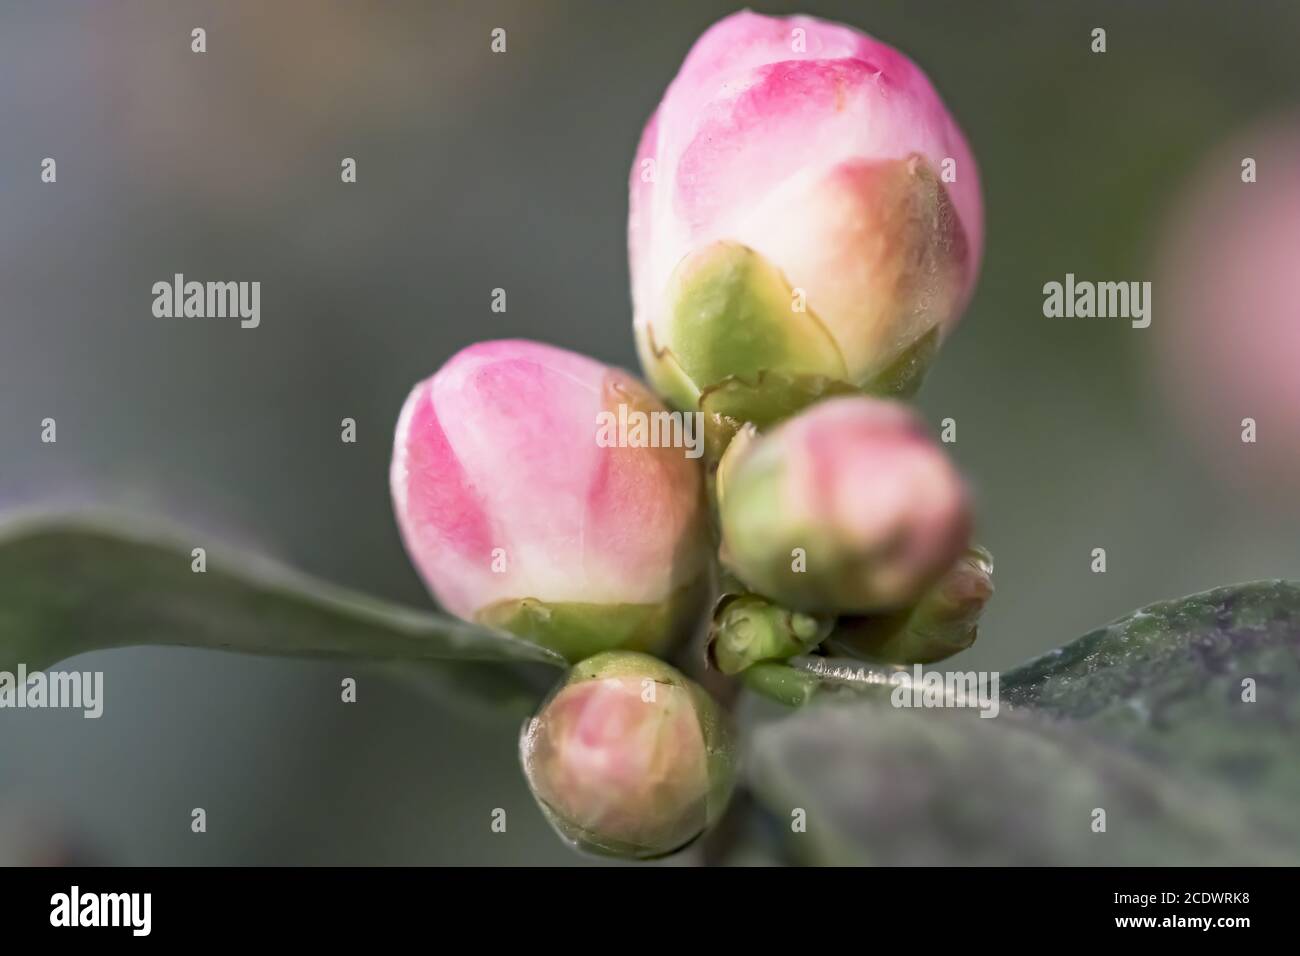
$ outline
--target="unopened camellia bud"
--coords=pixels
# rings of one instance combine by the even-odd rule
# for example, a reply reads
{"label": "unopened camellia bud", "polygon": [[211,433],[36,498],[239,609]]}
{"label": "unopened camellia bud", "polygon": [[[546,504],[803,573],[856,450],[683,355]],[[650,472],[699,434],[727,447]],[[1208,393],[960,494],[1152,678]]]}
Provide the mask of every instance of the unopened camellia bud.
{"label": "unopened camellia bud", "polygon": [[901,52],[849,27],[806,17],[770,18],[745,11],[716,23],[694,45],[642,135],[630,179],[629,247],[638,348],[650,382],[677,407],[721,411],[739,420],[770,424],[814,398],[846,387],[903,396],[916,389],[935,349],[959,318],[973,290],[984,240],[979,175],[965,138],[925,74]]}
{"label": "unopened camellia bud", "polygon": [[848,614],[874,613],[911,606],[956,560],[968,544],[970,529],[968,499],[962,480],[915,413],[899,402],[858,396],[831,399],[813,406],[761,436],[750,428],[739,433],[719,463],[716,481],[723,562],[749,589],[792,609],[815,613]]}
{"label": "unopened camellia bud", "polygon": [[662,404],[633,377],[580,355],[524,340],[475,344],[457,354],[433,377],[417,385],[404,406],[397,428],[391,475],[395,512],[409,554],[441,605],[461,618],[503,628],[556,650],[572,661],[612,647],[663,652],[699,624],[707,599],[709,550],[700,468],[681,449],[601,440],[603,413],[664,411]]}
{"label": "unopened camellia bud", "polygon": [[830,632],[834,619],[788,610],[752,593],[726,597],[716,609],[708,643],[710,660],[723,674],[736,674],[759,662],[785,659],[814,649]]}
{"label": "unopened camellia bud", "polygon": [[980,547],[970,547],[958,560],[926,593],[914,607],[883,615],[840,618],[827,645],[832,654],[844,654],[883,664],[928,664],[942,660],[971,646],[977,637],[978,621],[994,590],[992,578],[993,564],[991,553]]}
{"label": "unopened camellia bud", "polygon": [[728,716],[704,690],[668,665],[648,655],[617,651],[600,654],[579,663],[523,729],[520,745],[525,777],[545,814],[561,835],[579,848],[599,854],[646,859],[667,855],[687,846],[719,819],[730,797],[735,777],[736,745]]}

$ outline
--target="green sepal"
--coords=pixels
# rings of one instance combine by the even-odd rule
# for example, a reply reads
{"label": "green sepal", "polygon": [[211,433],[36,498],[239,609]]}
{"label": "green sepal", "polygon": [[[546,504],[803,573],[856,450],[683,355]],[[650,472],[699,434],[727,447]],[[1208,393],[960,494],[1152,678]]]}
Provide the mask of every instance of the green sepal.
{"label": "green sepal", "polygon": [[848,376],[837,344],[813,312],[804,307],[796,308],[796,294],[779,269],[753,249],[733,241],[718,241],[685,256],[670,278],[668,296],[671,347],[683,371],[702,389],[731,376],[752,376],[765,369],[820,374],[842,379]]}
{"label": "green sepal", "polygon": [[486,606],[474,618],[480,624],[504,630],[557,653],[572,663],[605,651],[622,650],[652,653],[667,653],[686,637],[694,622],[698,620],[707,597],[706,582],[702,580],[682,586],[666,600],[656,604],[602,604],[582,602],[544,602],[534,598],[510,599]]}
{"label": "green sepal", "polygon": [[888,366],[865,383],[862,390],[868,394],[885,398],[908,399],[914,396],[921,386],[940,345],[940,333],[938,328],[933,328],[910,345]]}
{"label": "green sepal", "polygon": [[697,410],[701,391],[682,368],[676,356],[669,347],[658,345],[652,326],[637,326],[636,331],[638,346],[647,380],[670,407],[687,412]]}
{"label": "green sepal", "polygon": [[772,370],[763,370],[751,376],[730,376],[702,391],[699,397],[699,408],[705,415],[705,456],[707,461],[717,462],[739,429],[747,423],[764,430],[824,399],[838,396],[862,394],[859,389],[842,380],[825,376]]}

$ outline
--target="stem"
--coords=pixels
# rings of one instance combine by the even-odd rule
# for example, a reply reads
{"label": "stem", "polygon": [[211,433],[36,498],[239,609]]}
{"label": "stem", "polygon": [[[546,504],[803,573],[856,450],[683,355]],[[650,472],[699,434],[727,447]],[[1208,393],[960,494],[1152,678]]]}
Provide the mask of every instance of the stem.
{"label": "stem", "polygon": [[799,707],[809,702],[819,689],[819,681],[815,676],[782,663],[763,662],[749,667],[741,676],[747,686],[757,693],[790,707]]}

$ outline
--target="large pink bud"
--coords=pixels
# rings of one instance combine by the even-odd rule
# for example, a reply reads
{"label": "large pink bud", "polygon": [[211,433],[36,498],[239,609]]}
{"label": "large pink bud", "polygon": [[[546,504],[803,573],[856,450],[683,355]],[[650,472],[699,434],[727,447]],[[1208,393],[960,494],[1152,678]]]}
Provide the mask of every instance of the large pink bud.
{"label": "large pink bud", "polygon": [[718,467],[716,487],[723,541],[721,558],[750,589],[794,610],[841,614],[872,613],[911,606],[956,562],[970,540],[969,500],[959,474],[913,412],[902,403],[864,397],[844,397],[820,402],[764,435],[744,430],[732,441]]}
{"label": "large pink bud", "polygon": [[696,42],[645,129],[631,171],[629,239],[636,333],[642,361],[653,384],[676,406],[693,407],[717,387],[782,387],[806,394],[809,381],[831,381],[882,393],[905,394],[915,388],[936,346],[957,320],[973,289],[984,240],[979,175],[965,138],[924,73],[901,52],[851,28],[807,17],[770,18],[745,11],[716,23]]}
{"label": "large pink bud", "polygon": [[446,610],[464,619],[501,627],[557,650],[572,661],[611,648],[664,651],[697,623],[708,584],[708,548],[699,468],[680,447],[638,447],[601,437],[603,413],[665,412],[662,405],[635,378],[580,355],[524,340],[475,344],[454,356],[436,375],[414,387],[397,425],[391,479],[396,516],[408,551],[428,586]]}

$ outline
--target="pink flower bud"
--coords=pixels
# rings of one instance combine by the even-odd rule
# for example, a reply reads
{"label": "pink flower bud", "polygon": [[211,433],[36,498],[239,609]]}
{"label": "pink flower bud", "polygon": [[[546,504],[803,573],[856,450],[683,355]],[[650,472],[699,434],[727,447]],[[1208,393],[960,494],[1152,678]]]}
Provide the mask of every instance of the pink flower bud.
{"label": "pink flower bud", "polygon": [[644,131],[631,172],[629,239],[636,330],[641,357],[653,384],[674,403],[689,407],[725,373],[751,381],[759,371],[825,377],[890,392],[914,387],[937,342],[954,325],[971,294],[981,258],[983,230],[979,175],[965,138],[923,71],[899,51],[851,28],[807,17],[771,18],[745,11],[716,23],[698,39]]}
{"label": "pink flower bud", "polygon": [[816,404],[763,436],[743,431],[727,450],[718,468],[717,487],[724,561],[748,587],[788,608],[838,614],[875,612],[913,604],[956,561],[969,541],[970,521],[967,494],[957,472],[914,413],[899,402],[849,396]]}
{"label": "pink flower bud", "polygon": [[408,551],[428,586],[445,609],[462,618],[502,627],[559,651],[571,660],[614,647],[662,651],[697,622],[706,596],[708,551],[699,468],[677,447],[617,447],[598,440],[600,413],[625,405],[635,411],[663,411],[663,406],[634,378],[583,356],[528,341],[496,341],[467,347],[411,392],[397,425],[391,477],[395,514]]}
{"label": "pink flower bud", "polygon": [[520,746],[524,770],[535,797],[556,829],[579,848],[603,854],[644,858],[662,856],[685,847],[716,821],[724,810],[733,785],[735,757],[734,736],[725,712],[697,685],[666,664],[642,654],[612,651],[581,662],[523,730]]}

